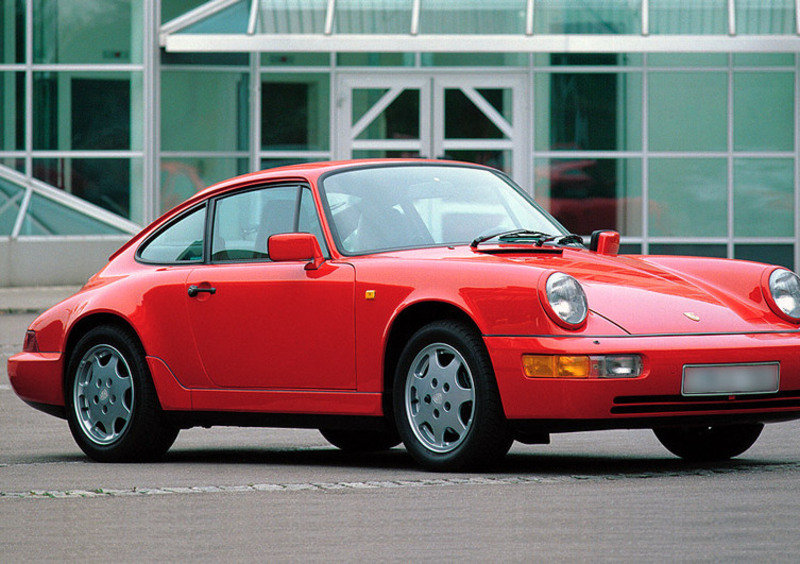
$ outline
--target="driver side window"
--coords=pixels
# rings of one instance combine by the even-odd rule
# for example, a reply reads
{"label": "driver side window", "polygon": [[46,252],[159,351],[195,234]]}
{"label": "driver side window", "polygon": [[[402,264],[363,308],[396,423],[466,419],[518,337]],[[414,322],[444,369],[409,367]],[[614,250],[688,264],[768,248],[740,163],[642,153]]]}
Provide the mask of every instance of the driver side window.
{"label": "driver side window", "polygon": [[319,239],[321,248],[325,249],[321,227],[309,189],[296,186],[283,186],[241,192],[218,200],[215,207],[211,255],[212,261],[216,262],[268,260],[268,240],[271,235],[303,231],[313,233]]}

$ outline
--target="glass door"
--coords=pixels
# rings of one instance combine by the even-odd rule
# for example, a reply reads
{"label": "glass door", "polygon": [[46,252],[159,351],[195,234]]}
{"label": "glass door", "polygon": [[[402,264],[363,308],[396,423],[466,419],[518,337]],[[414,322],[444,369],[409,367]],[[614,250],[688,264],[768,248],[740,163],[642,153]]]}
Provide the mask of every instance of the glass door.
{"label": "glass door", "polygon": [[396,75],[374,76],[355,75],[340,77],[339,84],[337,158],[374,158],[429,157],[432,151],[431,120],[431,81],[428,77]]}
{"label": "glass door", "polygon": [[524,125],[528,122],[523,116],[525,78],[518,75],[500,75],[490,76],[482,75],[446,75],[433,77],[433,153],[436,157],[487,165],[504,171],[525,187],[527,181],[524,177],[527,131]]}
{"label": "glass door", "polygon": [[503,170],[523,185],[527,185],[525,157],[528,151],[527,141],[525,91],[526,83],[524,75],[504,74],[491,76],[461,73],[455,74],[380,74],[366,75],[353,73],[339,75],[336,158],[386,158],[407,157],[440,158],[485,164]]}

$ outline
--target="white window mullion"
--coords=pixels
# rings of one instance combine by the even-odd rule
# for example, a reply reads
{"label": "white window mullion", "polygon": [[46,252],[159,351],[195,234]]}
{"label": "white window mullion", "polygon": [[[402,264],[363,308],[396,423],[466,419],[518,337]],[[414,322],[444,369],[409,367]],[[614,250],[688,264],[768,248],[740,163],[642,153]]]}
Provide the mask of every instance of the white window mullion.
{"label": "white window mullion", "polygon": [[397,86],[391,88],[362,116],[356,124],[352,126],[352,130],[351,134],[353,139],[357,137],[402,93],[404,88]]}

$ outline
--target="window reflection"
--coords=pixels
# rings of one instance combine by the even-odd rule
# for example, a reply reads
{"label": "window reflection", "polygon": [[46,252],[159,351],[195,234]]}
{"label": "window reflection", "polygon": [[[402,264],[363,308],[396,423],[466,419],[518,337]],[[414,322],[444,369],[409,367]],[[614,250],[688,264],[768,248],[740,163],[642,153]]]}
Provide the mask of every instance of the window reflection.
{"label": "window reflection", "polygon": [[160,184],[161,212],[167,211],[199,191],[217,182],[248,172],[248,159],[244,159],[217,157],[171,157],[163,156],[160,165]]}
{"label": "window reflection", "polygon": [[655,151],[724,151],[727,147],[728,121],[728,75],[722,72],[710,72],[682,71],[680,72],[653,72],[649,74],[648,102],[649,106],[649,149]]}
{"label": "window reflection", "polygon": [[734,235],[748,237],[792,237],[794,233],[794,162],[790,159],[748,159],[734,159]]}
{"label": "window reflection", "polygon": [[140,144],[142,124],[142,100],[134,94],[141,86],[141,73],[115,72],[37,72],[33,74],[33,137],[34,149],[47,150],[127,150],[140,148],[131,145],[134,138]]}
{"label": "window reflection", "polygon": [[292,74],[288,75],[268,74],[262,81],[261,104],[261,145],[264,150],[288,149],[293,150],[327,150],[329,143],[329,103],[330,89],[328,76],[319,74]]}
{"label": "window reflection", "polygon": [[649,160],[649,191],[651,202],[649,210],[649,236],[694,237],[725,237],[727,233],[727,164],[725,159],[717,158],[661,158]]}
{"label": "window reflection", "polygon": [[569,34],[583,33],[603,34],[607,33],[624,34],[635,34],[641,32],[641,21],[640,2],[625,2],[602,0],[567,1],[563,0],[536,0],[534,19],[536,33],[565,33]]}
{"label": "window reflection", "polygon": [[0,72],[0,151],[20,149],[24,147],[24,99],[22,95],[24,86],[24,72]]}
{"label": "window reflection", "polygon": [[537,160],[535,168],[535,191],[538,201],[571,232],[587,235],[598,229],[614,229],[626,236],[641,236],[642,210],[641,185],[641,159],[554,158]]}
{"label": "window reflection", "polygon": [[794,271],[795,266],[794,261],[794,252],[793,245],[789,244],[737,244],[734,248],[734,258],[784,266]]}
{"label": "window reflection", "polygon": [[223,151],[246,150],[248,145],[249,125],[249,74],[234,72],[191,71],[164,71],[161,76],[161,141],[163,150],[192,151]]}
{"label": "window reflection", "polygon": [[[641,120],[642,79],[640,74],[624,73],[538,73],[535,82],[536,125],[535,132],[536,150],[636,150],[641,148],[642,131]],[[598,60],[616,61],[616,55],[552,55],[562,64],[599,64]]]}
{"label": "window reflection", "polygon": [[[35,63],[141,63],[142,34],[140,30],[143,6],[144,2],[119,0],[33,0],[33,39]],[[136,33],[131,32],[136,27]]]}
{"label": "window reflection", "polygon": [[0,236],[8,236],[12,233],[23,198],[24,194],[24,190],[19,186],[4,179],[0,178]]}
{"label": "window reflection", "polygon": [[727,257],[727,248],[725,245],[703,244],[691,244],[677,243],[675,244],[651,244],[649,250],[649,254],[654,255],[675,255],[704,257],[723,258]]}
{"label": "window reflection", "polygon": [[728,0],[705,0],[701,2],[694,0],[649,0],[649,33],[659,34],[701,35],[714,34],[726,34],[728,30]]}
{"label": "window reflection", "polygon": [[36,178],[57,187],[119,215],[140,222],[141,210],[135,206],[139,201],[133,200],[130,186],[141,185],[141,159],[113,158],[58,158],[48,159],[33,159],[33,173]]}

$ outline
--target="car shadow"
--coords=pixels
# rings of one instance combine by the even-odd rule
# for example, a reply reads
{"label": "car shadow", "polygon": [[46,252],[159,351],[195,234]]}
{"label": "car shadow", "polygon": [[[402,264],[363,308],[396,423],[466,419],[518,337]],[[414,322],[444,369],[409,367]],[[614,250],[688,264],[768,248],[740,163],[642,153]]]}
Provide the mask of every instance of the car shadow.
{"label": "car shadow", "polygon": [[4,467],[20,465],[36,465],[74,463],[87,463],[91,461],[79,450],[74,453],[42,453],[40,452],[28,454],[16,454],[0,460],[0,467]]}
{"label": "car shadow", "polygon": [[230,465],[252,464],[257,465],[329,467],[368,468],[394,470],[411,470],[419,468],[403,448],[398,448],[376,453],[359,453],[345,452],[333,447],[316,447],[277,448],[273,447],[221,448],[208,449],[204,448],[171,449],[161,460],[167,463],[196,463]]}
{"label": "car shadow", "polygon": [[[673,476],[760,471],[789,465],[800,466],[800,463],[747,458],[705,463],[689,462],[669,456],[659,457],[642,457],[576,454],[510,453],[495,466],[474,471],[460,471],[456,474],[474,474],[504,476],[515,476],[609,478]],[[191,448],[172,450],[163,457],[162,463],[191,464],[301,466],[321,468],[362,469],[416,471],[429,475],[436,475],[422,469],[402,447],[375,453],[349,453],[330,447],[278,448],[238,448]]]}
{"label": "car shadow", "polygon": [[757,470],[787,464],[783,462],[742,458],[712,462],[692,462],[669,456],[642,457],[576,454],[512,453],[506,456],[497,469],[503,473],[522,475],[530,473],[550,477],[566,476],[581,477],[646,477],[692,475],[711,473],[725,473]]}

